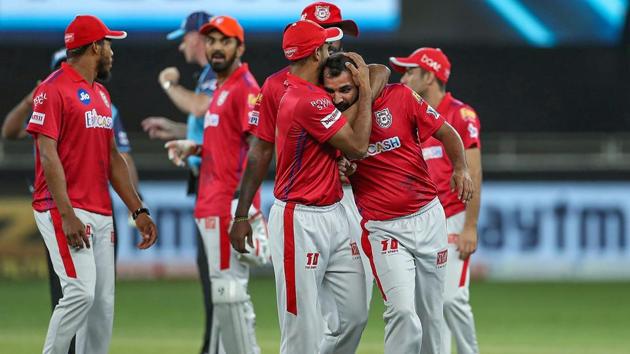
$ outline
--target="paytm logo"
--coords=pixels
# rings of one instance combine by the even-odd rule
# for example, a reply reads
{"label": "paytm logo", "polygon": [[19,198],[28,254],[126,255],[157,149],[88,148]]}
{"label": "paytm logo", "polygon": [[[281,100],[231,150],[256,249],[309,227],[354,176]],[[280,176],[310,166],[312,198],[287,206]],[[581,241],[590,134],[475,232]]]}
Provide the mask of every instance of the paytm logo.
{"label": "paytm logo", "polygon": [[113,118],[111,117],[99,115],[96,111],[96,109],[92,109],[91,111],[85,111],[85,120],[86,128],[96,128],[113,129]]}
{"label": "paytm logo", "polygon": [[90,104],[91,100],[89,93],[84,89],[79,89],[77,93],[78,99],[79,97],[80,102],[86,105]]}
{"label": "paytm logo", "polygon": [[369,144],[367,152],[368,156],[374,156],[384,152],[390,151],[398,148],[402,146],[401,142],[398,136],[394,136],[396,137],[389,138],[382,141],[371,144]]}

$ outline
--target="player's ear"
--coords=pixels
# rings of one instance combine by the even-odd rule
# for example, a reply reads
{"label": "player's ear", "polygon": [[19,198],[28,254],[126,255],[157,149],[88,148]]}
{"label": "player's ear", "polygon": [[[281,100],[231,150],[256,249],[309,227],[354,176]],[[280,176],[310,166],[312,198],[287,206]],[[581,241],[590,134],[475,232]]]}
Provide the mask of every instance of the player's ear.
{"label": "player's ear", "polygon": [[238,58],[242,57],[242,56],[244,53],[246,48],[244,43],[242,43],[238,44],[238,45],[236,54]]}

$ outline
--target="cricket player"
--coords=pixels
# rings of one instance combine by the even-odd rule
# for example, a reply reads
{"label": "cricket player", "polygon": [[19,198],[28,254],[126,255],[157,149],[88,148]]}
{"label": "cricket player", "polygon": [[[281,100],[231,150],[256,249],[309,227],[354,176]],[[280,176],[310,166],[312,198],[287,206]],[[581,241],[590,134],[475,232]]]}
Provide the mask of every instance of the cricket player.
{"label": "cricket player", "polygon": [[474,186],[474,195],[465,205],[450,188],[449,181],[454,169],[450,159],[444,153],[444,146],[436,139],[430,138],[422,144],[422,151],[432,179],[436,185],[441,203],[444,207],[447,223],[449,257],[446,266],[444,313],[445,323],[443,331],[444,344],[441,353],[451,354],[451,332],[454,336],[458,354],[478,354],[479,352],[472,310],[469,301],[469,288],[470,276],[469,265],[470,255],[475,252],[477,245],[477,223],[480,205],[480,194],[482,178],[481,161],[480,123],[476,113],[471,107],[454,98],[445,88],[450,76],[451,66],[449,59],[439,48],[420,48],[407,57],[392,57],[389,62],[395,70],[403,73],[401,81],[421,96],[442,115],[447,122],[458,132],[463,141],[467,161]]}
{"label": "cricket player", "polygon": [[105,87],[94,80],[109,76],[112,65],[111,39],[126,38],[126,32],[109,30],[98,18],[88,15],[76,16],[65,30],[64,40],[69,60],[37,87],[33,96],[33,111],[26,130],[35,139],[36,159],[33,204],[35,219],[50,254],[54,268],[61,281],[63,296],[52,315],[42,353],[67,353],[72,337],[76,334],[76,353],[108,353],[112,331],[114,306],[114,235],[111,200],[108,188],[109,182],[129,209],[142,236],[139,248],[145,249],[154,244],[157,238],[157,229],[134,189],[127,166],[115,145],[110,97]]}
{"label": "cricket player", "polygon": [[[439,201],[435,185],[431,180],[421,153],[420,142],[432,136],[442,142],[454,168],[451,184],[461,201],[468,201],[472,195],[472,183],[468,174],[462,142],[457,133],[441,116],[418,95],[402,84],[387,85],[371,107],[373,123],[366,157],[355,161],[356,168],[350,179],[359,211],[363,218],[362,224],[363,230],[362,246],[370,261],[375,279],[385,301],[385,354],[417,353],[440,354],[444,275],[448,252],[444,211]],[[352,78],[350,59],[341,53],[329,57],[323,70],[324,86],[338,110],[347,111],[361,95]]]}
{"label": "cricket player", "polygon": [[[25,138],[29,135],[26,130],[27,123],[31,116],[34,103],[33,94],[37,87],[36,86],[8,113],[2,125],[2,138],[12,140]],[[115,105],[111,102],[114,135],[116,146],[121,155],[125,160],[128,166],[131,178],[135,188],[138,189],[138,176],[134,161],[131,155],[131,146],[119,113]],[[63,295],[60,281],[55,271],[50,256],[47,250],[46,255],[49,274],[49,281],[52,310],[53,312]],[[60,69],[62,63],[66,61],[67,57],[65,47],[54,52],[51,58],[50,69],[53,71]],[[70,347],[69,354],[75,354],[74,341]],[[33,191],[32,183],[29,181],[29,190]],[[114,231],[116,223],[112,215]],[[116,255],[117,241],[116,239],[114,251]]]}
{"label": "cricket player", "polygon": [[[272,158],[276,136],[276,127],[275,122],[279,103],[285,91],[286,74],[289,70],[289,66],[268,77],[262,87],[250,124],[253,128],[253,133],[256,137],[250,150],[248,158],[248,164],[243,179],[243,188],[252,193],[241,192],[241,212],[246,212],[252,202],[253,192],[258,189],[265,175]],[[341,28],[343,32],[356,37],[359,33],[358,27],[354,21],[349,19],[343,19],[340,9],[334,4],[325,2],[315,2],[304,8],[301,15],[301,19],[314,21],[325,28],[336,27]],[[335,352],[335,347],[344,346],[345,341],[337,340],[344,330],[339,324],[335,315],[336,310],[333,297],[322,295],[323,308],[327,329],[321,353]],[[344,196],[341,202],[348,216],[351,235],[355,243],[359,245],[361,232],[359,215],[349,185],[344,184]],[[373,100],[377,94],[387,82],[389,78],[389,70],[381,65],[369,65]],[[371,299],[373,280],[366,257],[362,254],[362,258],[366,280],[366,302],[368,306]],[[329,42],[329,53],[337,52],[342,50],[342,39]],[[344,347],[345,352],[353,352],[357,349]]]}
{"label": "cricket player", "polygon": [[[355,158],[364,155],[371,126],[370,113],[371,91],[368,66],[362,62],[356,67],[351,68],[360,90],[358,109],[350,121],[335,109],[327,95],[318,85],[321,68],[328,55],[328,43],[341,39],[344,33],[338,28],[323,28],[313,21],[301,20],[287,26],[283,36],[283,48],[285,57],[292,62],[286,77],[288,87],[279,105],[276,122],[277,165],[274,192],[276,200],[270,212],[269,229],[281,333],[281,353],[320,353],[323,332],[320,295],[325,292],[331,294],[336,304],[340,333],[335,353],[354,353],[367,318],[367,306],[364,294],[365,281],[358,248],[352,246],[346,212],[339,202],[342,197],[341,181],[336,164],[338,150]],[[233,247],[240,252],[246,252],[245,239],[251,244],[251,227],[242,216],[253,195],[252,184],[243,185],[242,194],[231,236]]]}
{"label": "cricket player", "polygon": [[[249,129],[248,122],[260,89],[247,64],[240,62],[245,49],[243,29],[236,19],[228,16],[216,16],[200,28],[200,33],[205,36],[207,57],[213,70],[217,76],[217,88],[204,120],[203,144],[199,145],[191,140],[179,140],[168,142],[169,155],[175,164],[181,164],[189,155],[201,155],[202,160],[199,178],[199,190],[194,215],[206,249],[212,286],[212,299],[214,306],[214,316],[217,323],[212,332],[210,347],[215,347],[219,336],[226,353],[258,354],[260,350],[257,344],[254,329],[255,315],[248,291],[249,265],[230,245],[229,232],[232,222],[233,199],[237,195],[248,149]],[[259,235],[265,233],[262,218],[259,211],[259,193],[257,192],[255,205],[243,217],[255,224]],[[251,252],[256,254],[259,249],[254,247]]]}
{"label": "cricket player", "polygon": [[[147,117],[142,122],[142,126],[151,138],[156,138],[164,140],[181,139],[193,140],[198,144],[203,144],[204,116],[209,107],[216,88],[216,76],[206,56],[205,43],[205,36],[199,33],[199,29],[210,20],[211,15],[203,11],[198,11],[190,14],[186,17],[179,28],[169,33],[166,38],[172,41],[181,39],[178,49],[183,55],[187,63],[199,65],[201,70],[194,90],[189,90],[180,84],[180,71],[175,67],[167,67],[159,73],[158,80],[165,93],[169,98],[180,110],[188,115],[186,123],[175,122],[165,117]],[[210,277],[208,271],[208,261],[201,235],[197,232],[197,265],[202,288],[205,313],[205,327],[201,354],[216,354],[216,348],[209,348],[212,327],[213,309],[212,305]],[[189,156],[186,162],[189,171],[188,186],[188,195],[197,195],[198,180],[201,158],[197,156]]]}

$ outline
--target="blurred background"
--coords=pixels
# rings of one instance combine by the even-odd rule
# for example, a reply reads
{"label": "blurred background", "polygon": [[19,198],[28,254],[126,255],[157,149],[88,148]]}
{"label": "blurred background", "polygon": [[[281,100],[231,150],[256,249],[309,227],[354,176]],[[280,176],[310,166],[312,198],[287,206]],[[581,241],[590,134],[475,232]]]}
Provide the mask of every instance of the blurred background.
{"label": "blurred background", "polygon": [[[470,263],[474,279],[471,291],[483,353],[630,353],[628,339],[618,331],[628,327],[629,310],[622,298],[630,293],[630,32],[629,0],[335,0],[345,18],[356,20],[362,34],[344,39],[344,49],[359,52],[368,62],[387,63],[390,56],[405,56],[421,46],[441,47],[453,65],[448,90],[478,111],[482,126],[484,180],[478,250]],[[135,231],[123,222],[118,222],[118,270],[119,282],[119,299],[141,288],[165,291],[190,288],[192,303],[185,308],[193,316],[202,303],[194,281],[172,279],[195,279],[195,228],[192,217],[193,199],[185,195],[187,172],[170,165],[160,141],[152,140],[141,130],[140,121],[149,116],[164,116],[184,122],[186,117],[167,98],[157,81],[158,73],[167,66],[179,67],[184,87],[193,88],[198,67],[186,64],[177,47],[179,42],[164,39],[191,12],[198,10],[234,16],[245,26],[247,47],[244,59],[261,85],[267,76],[286,65],[281,49],[281,31],[311,1],[295,0],[236,0],[219,2],[196,0],[103,0],[81,1],[55,0],[0,0],[0,117],[4,115],[49,73],[50,54],[63,46],[63,30],[76,14],[97,14],[110,28],[128,30],[128,39],[114,43],[115,58],[112,81],[107,86],[127,130],[140,177],[140,189],[161,230],[157,247],[141,252],[135,248]],[[33,174],[32,142],[28,140],[0,142],[0,289],[10,300],[29,299],[28,308],[43,307],[32,322],[7,324],[4,319],[17,317],[21,311],[0,300],[0,318],[6,329],[20,327],[35,328],[35,349],[43,339],[47,317],[46,277],[45,251],[34,222],[27,185]],[[377,295],[370,329],[364,353],[378,353],[382,345],[381,302]],[[113,351],[131,353],[129,343],[120,341],[126,310],[118,311]],[[271,295],[270,269],[257,270],[261,294]],[[277,323],[274,310],[262,321],[270,326],[269,348],[276,348]],[[21,336],[0,331],[0,339],[20,350]],[[265,213],[270,205],[273,171],[269,171],[264,190]],[[181,321],[191,328],[194,349],[200,320]],[[125,221],[127,211],[117,202],[116,216]],[[398,82],[399,76],[393,72],[391,82]]]}

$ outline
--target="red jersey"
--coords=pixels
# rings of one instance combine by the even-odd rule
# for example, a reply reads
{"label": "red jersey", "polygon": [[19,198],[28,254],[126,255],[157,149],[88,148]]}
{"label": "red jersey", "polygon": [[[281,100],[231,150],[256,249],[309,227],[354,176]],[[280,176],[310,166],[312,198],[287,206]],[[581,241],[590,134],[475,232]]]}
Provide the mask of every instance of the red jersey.
{"label": "red jersey", "polygon": [[[194,214],[197,219],[210,216],[230,216],[231,202],[239,185],[246,163],[249,146],[247,140],[250,129],[248,124],[260,88],[249,70],[247,64],[243,64],[232,73],[216,90],[211,104],[204,118],[204,129],[198,194]],[[257,192],[254,202],[255,207],[259,206],[259,192]]]}
{"label": "red jersey", "polygon": [[41,134],[57,141],[57,150],[65,175],[68,196],[73,207],[108,216],[112,214],[111,200],[108,187],[109,179],[111,145],[114,138],[112,113],[109,93],[102,85],[96,82],[90,84],[67,63],[63,63],[60,69],[54,72],[36,88],[33,97],[33,112],[26,129],[34,138],[36,151],[35,166],[35,180],[32,206],[35,210],[42,212],[56,207],[47,186],[43,169],[40,162],[40,152],[36,135]]}
{"label": "red jersey", "polygon": [[334,106],[328,94],[321,88],[287,72],[288,87],[280,103],[276,123],[278,141],[276,142],[277,156],[276,177],[274,191],[275,197],[281,200],[305,205],[320,206],[330,205],[341,200],[342,190],[336,159],[338,155],[337,150],[326,142],[346,124],[346,119]]}
{"label": "red jersey", "polygon": [[260,139],[271,143],[275,143],[276,135],[276,119],[280,102],[286,90],[287,76],[290,67],[286,67],[281,70],[273,74],[266,79],[262,87],[261,92],[258,97],[255,108],[249,123],[252,128],[252,133]]}
{"label": "red jersey", "polygon": [[423,141],[435,133],[444,123],[443,118],[418,95],[406,86],[399,84],[389,84],[383,90],[381,94],[373,103],[372,110],[374,118],[367,157],[357,161],[357,170],[350,178],[358,210],[365,220],[386,220],[413,214],[437,196],[437,190],[429,175],[426,164],[421,154],[421,148],[419,139]]}
{"label": "red jersey", "polygon": [[[450,190],[450,182],[453,171],[453,167],[451,162],[445,152],[442,143],[431,136],[428,140],[422,143],[423,149],[422,148],[423,156],[428,165],[430,174],[437,187],[439,198],[445,210],[446,218],[465,210],[465,204],[457,198],[457,193]],[[447,122],[451,124],[461,137],[465,149],[480,148],[481,144],[479,135],[480,131],[480,123],[476,113],[471,107],[452,97],[451,93],[447,93],[440,103],[437,109]]]}

